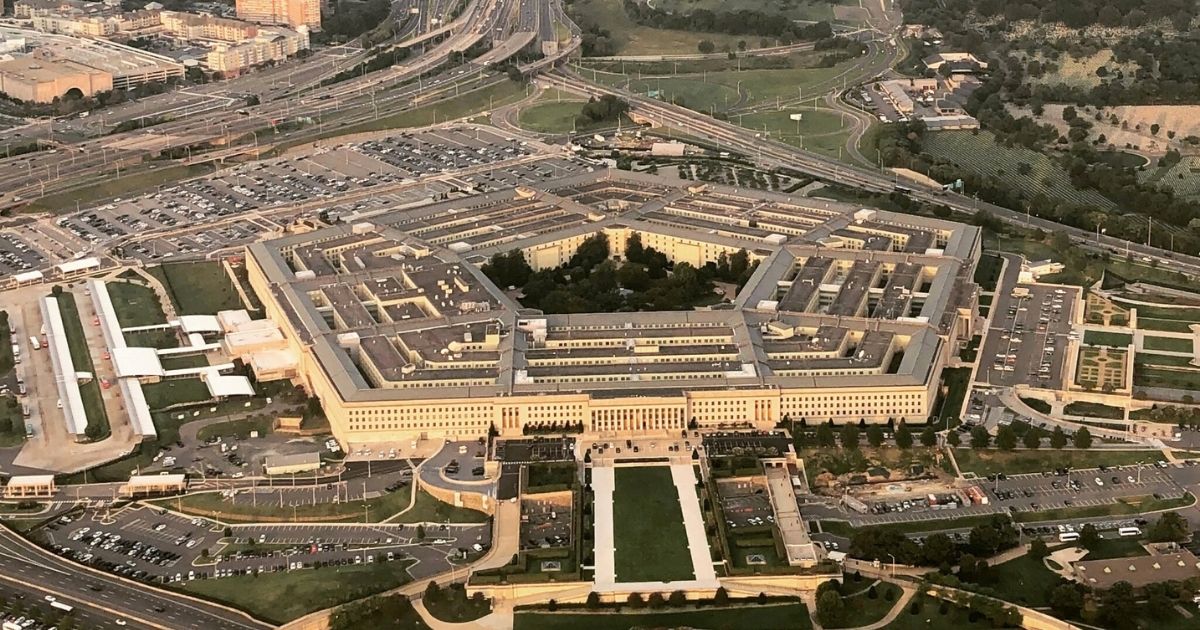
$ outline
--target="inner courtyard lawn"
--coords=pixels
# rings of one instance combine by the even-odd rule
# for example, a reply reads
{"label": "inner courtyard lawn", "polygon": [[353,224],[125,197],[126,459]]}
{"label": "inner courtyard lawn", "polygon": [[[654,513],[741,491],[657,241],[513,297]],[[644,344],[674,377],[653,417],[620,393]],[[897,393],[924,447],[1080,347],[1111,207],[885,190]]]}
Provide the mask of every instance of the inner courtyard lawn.
{"label": "inner courtyard lawn", "polygon": [[613,525],[614,529],[616,578],[618,582],[671,581],[695,579],[694,571],[689,552],[679,497],[672,480],[670,468],[665,466],[617,468],[615,474]]}

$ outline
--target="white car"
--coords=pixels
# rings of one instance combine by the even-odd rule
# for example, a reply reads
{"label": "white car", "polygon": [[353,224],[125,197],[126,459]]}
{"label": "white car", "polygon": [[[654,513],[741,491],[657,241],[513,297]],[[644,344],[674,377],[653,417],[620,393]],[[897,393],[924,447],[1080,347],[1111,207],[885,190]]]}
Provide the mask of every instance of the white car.
{"label": "white car", "polygon": [[1103,487],[1105,485],[1104,484],[1101,478],[1097,477],[1094,480],[1097,486]]}

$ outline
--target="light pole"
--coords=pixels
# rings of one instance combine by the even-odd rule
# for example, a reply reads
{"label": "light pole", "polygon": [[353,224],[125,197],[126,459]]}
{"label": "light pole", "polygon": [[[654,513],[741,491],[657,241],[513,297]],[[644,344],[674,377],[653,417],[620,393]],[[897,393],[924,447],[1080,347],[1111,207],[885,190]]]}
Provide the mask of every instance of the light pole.
{"label": "light pole", "polygon": [[888,555],[891,560],[891,577],[895,577],[896,564],[896,560],[893,554],[889,553]]}

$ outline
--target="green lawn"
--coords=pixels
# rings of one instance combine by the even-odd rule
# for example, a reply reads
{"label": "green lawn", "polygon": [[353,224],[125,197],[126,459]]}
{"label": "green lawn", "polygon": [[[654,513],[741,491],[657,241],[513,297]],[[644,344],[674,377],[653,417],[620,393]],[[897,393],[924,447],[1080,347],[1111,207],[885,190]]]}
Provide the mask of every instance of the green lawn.
{"label": "green lawn", "polygon": [[452,584],[441,590],[441,596],[433,599],[423,597],[423,602],[431,614],[439,620],[452,623],[467,623],[483,617],[491,612],[491,602],[487,599],[473,599],[466,596],[465,589],[462,584]]}
{"label": "green lawn", "polygon": [[267,416],[256,416],[209,425],[197,431],[197,440],[206,441],[215,436],[226,438],[249,439],[251,431],[257,431],[260,437],[270,433],[274,424],[274,418]]}
{"label": "green lawn", "polygon": [[[584,133],[595,129],[614,128],[619,125],[616,120],[580,124],[577,119],[585,102],[576,100],[557,102],[537,102],[521,109],[518,118],[518,123],[522,128],[541,133]],[[634,123],[628,117],[622,117],[621,126],[634,127]]]}
{"label": "green lawn", "polygon": [[1147,552],[1139,540],[1131,538],[1118,538],[1116,539],[1101,539],[1088,553],[1084,560],[1097,560],[1145,556]]}
{"label": "green lawn", "polygon": [[1143,347],[1147,350],[1154,351],[1183,352],[1191,354],[1193,350],[1193,343],[1191,339],[1174,338],[1166,337],[1157,337],[1147,335],[1143,337]]}
{"label": "green lawn", "polygon": [[707,630],[806,630],[812,627],[807,608],[803,603],[751,605],[724,608],[705,607],[701,610],[642,612],[583,612],[579,611],[551,613],[545,612],[519,611],[515,616],[514,630],[628,630],[632,628],[699,628]]}
{"label": "green lawn", "polygon": [[693,579],[695,575],[688,549],[679,497],[672,480],[670,468],[665,466],[615,468],[614,512],[615,564],[617,580],[621,582],[665,581]]}
{"label": "green lawn", "polygon": [[1128,334],[1106,332],[1102,331],[1089,330],[1084,333],[1084,344],[1125,348],[1134,342],[1132,335]]}
{"label": "green lawn", "polygon": [[413,561],[394,561],[369,564],[329,567],[191,581],[182,589],[187,593],[233,605],[272,623],[281,624],[314,611],[338,605],[397,587],[412,580],[407,570]]}
{"label": "green lawn", "polygon": [[[76,371],[94,372],[87,340],[74,295],[65,291],[58,299],[59,307],[73,364]],[[82,401],[87,418],[87,433],[95,440],[102,440],[110,435],[110,428],[98,378],[79,385]]]}
{"label": "green lawn", "polygon": [[625,13],[621,0],[575,0],[568,5],[568,13],[584,30],[593,25],[610,33],[614,39],[618,54],[628,55],[675,54],[697,53],[699,42],[706,39],[712,42],[719,48],[724,45],[735,47],[739,37],[714,33],[695,33],[686,31],[650,28],[638,25]]}
{"label": "green lawn", "polygon": [[1133,382],[1135,386],[1176,388],[1181,389],[1200,390],[1200,370],[1194,369],[1169,369],[1135,365]]}
{"label": "green lawn", "polygon": [[1033,607],[1047,606],[1050,592],[1064,580],[1047,568],[1040,560],[1029,555],[1025,555],[992,567],[989,572],[987,587],[1007,601]]}
{"label": "green lawn", "polygon": [[332,124],[326,126],[326,131],[313,136],[305,137],[299,144],[322,138],[328,138],[357,133],[433,125],[470,116],[521,100],[526,96],[526,86],[510,81],[504,81],[495,85],[462,93],[458,96],[449,98],[366,122],[334,128]]}
{"label": "green lawn", "polygon": [[1191,363],[1193,357],[1187,356],[1180,356],[1157,354],[1146,352],[1139,352],[1134,356],[1135,367],[1146,366],[1159,366],[1189,368],[1194,368]]}
{"label": "green lawn", "polygon": [[12,342],[10,330],[8,322],[8,316],[6,311],[0,310],[0,375],[6,374],[13,369],[15,363],[12,351]]}
{"label": "green lawn", "polygon": [[163,280],[179,314],[184,315],[206,314],[215,315],[217,311],[244,308],[232,281],[219,262],[209,262],[205,262],[164,264],[158,267],[150,268],[150,272]]}
{"label": "green lawn", "polygon": [[170,329],[164,329],[130,332],[124,332],[123,337],[128,347],[147,347],[159,349],[164,349],[180,347],[179,341],[174,328]]}
{"label": "green lawn", "polygon": [[1024,397],[1020,397],[1020,400],[1034,410],[1047,414],[1051,412],[1052,406],[1047,402],[1042,400]]}
{"label": "green lawn", "polygon": [[530,464],[526,467],[526,481],[527,485],[526,492],[532,493],[539,492],[546,492],[569,489],[575,485],[577,471],[574,462],[560,463]]}
{"label": "green lawn", "polygon": [[1071,415],[1075,415],[1106,419],[1124,419],[1124,410],[1120,408],[1097,403],[1085,402],[1074,402],[1064,406],[1064,412]]}
{"label": "green lawn", "polygon": [[1015,515],[1014,519],[1019,522],[1033,522],[1083,518],[1130,515],[1182,507],[1194,504],[1194,497],[1186,495],[1180,499],[1155,499],[1149,496],[1120,498],[1116,503],[1101,505],[1077,507],[1067,507],[1036,512],[1022,512]]}
{"label": "green lawn", "polygon": [[160,355],[159,359],[160,363],[165,370],[173,370],[184,369],[208,366],[209,362],[203,354],[197,354],[193,355],[182,355],[180,356]]}
{"label": "green lawn", "polygon": [[166,323],[166,317],[162,307],[153,289],[145,286],[129,282],[107,282],[106,287],[110,296],[117,319],[121,327],[135,327]]}
{"label": "green lawn", "polygon": [[1136,308],[1138,319],[1147,318],[1184,321],[1185,322],[1200,322],[1200,309],[1160,307],[1137,305]]}
{"label": "green lawn", "polygon": [[962,472],[973,472],[980,476],[1001,472],[1008,474],[1032,473],[1050,471],[1063,467],[1078,469],[1096,468],[1100,465],[1113,466],[1134,464],[1140,461],[1148,463],[1164,459],[1160,451],[1148,450],[1055,450],[1049,449],[1033,451],[1026,450],[1008,451],[959,448],[953,452]]}
{"label": "green lawn", "polygon": [[1154,330],[1168,332],[1173,332],[1186,333],[1191,332],[1192,321],[1175,319],[1168,319],[1145,317],[1139,316],[1137,320],[1137,328],[1144,330]]}
{"label": "green lawn", "polygon": [[899,599],[902,591],[899,587],[888,582],[880,582],[875,586],[876,594],[874,598],[870,597],[869,592],[870,580],[864,580],[858,584],[847,579],[843,581],[843,591],[856,592],[853,596],[843,597],[843,605],[847,613],[841,623],[822,626],[830,629],[858,627],[877,622],[886,616],[894,607]]}
{"label": "green lawn", "polygon": [[151,410],[161,410],[173,405],[202,403],[213,399],[206,384],[198,378],[167,379],[156,383],[143,384],[142,389],[148,405]]}
{"label": "green lawn", "polygon": [[[768,134],[772,138],[812,152],[835,158],[844,157],[844,148],[852,125],[853,120],[844,120],[840,114],[828,111],[797,108],[787,108],[781,111],[774,110],[731,118],[744,127]],[[791,114],[802,114],[802,120],[798,122],[790,119]]]}
{"label": "green lawn", "polygon": [[[974,619],[967,609],[924,594],[919,594],[911,601],[917,604],[915,615],[911,612],[913,608],[907,608],[891,623],[886,626],[884,630],[976,630],[991,629],[993,625],[984,618]],[[942,613],[943,608],[947,613]]]}
{"label": "green lawn", "polygon": [[[289,521],[294,517],[302,521],[308,519],[332,522],[364,522],[364,513],[370,522],[378,522],[394,515],[408,507],[411,497],[410,490],[402,490],[364,501],[351,501],[339,503],[323,503],[292,506],[286,504],[281,508],[277,499],[271,503],[269,493],[262,495],[257,505],[241,502],[234,503],[222,498],[219,493],[205,493],[189,495],[179,500],[165,499],[162,504],[189,514],[205,515],[233,522],[253,522],[263,519]],[[459,508],[440,501],[421,490],[413,507],[393,522],[402,523],[428,522],[433,523],[478,523],[487,521],[490,517],[485,513],[465,508]]]}
{"label": "green lawn", "polygon": [[[656,77],[630,78],[626,86],[632,92],[644,95],[656,95],[661,99],[671,101],[700,112],[722,112],[739,105],[774,103],[778,100],[794,99],[801,96],[801,92],[814,95],[841,82],[834,78],[854,66],[857,60],[845,61],[831,67],[815,67],[808,65],[814,61],[806,55],[793,56],[796,65],[791,68],[718,71],[696,74]],[[815,112],[810,109],[805,110],[793,109],[766,115],[747,115],[742,122],[744,126],[761,128],[763,124],[774,125],[788,134],[794,134],[796,123],[788,119],[788,114],[803,111],[805,117],[812,115],[814,122],[807,127],[814,132],[829,132],[839,130],[841,121],[840,116],[823,112]],[[625,76],[609,75],[610,84],[614,78],[623,84]],[[738,123],[739,116],[731,113],[732,120]],[[805,130],[805,123],[801,120],[801,130]],[[759,120],[757,125],[751,124],[752,120]],[[739,99],[739,88],[743,99]]]}
{"label": "green lawn", "polygon": [[22,411],[22,407],[16,396],[9,395],[0,398],[0,447],[17,446],[24,442],[26,436],[25,429],[25,421]]}

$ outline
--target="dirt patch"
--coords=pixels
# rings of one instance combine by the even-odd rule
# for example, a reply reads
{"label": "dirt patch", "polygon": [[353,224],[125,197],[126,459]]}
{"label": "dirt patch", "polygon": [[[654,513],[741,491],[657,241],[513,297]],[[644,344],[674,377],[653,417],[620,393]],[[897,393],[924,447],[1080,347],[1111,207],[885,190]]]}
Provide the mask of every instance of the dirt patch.
{"label": "dirt patch", "polygon": [[[1088,107],[1076,108],[1079,115],[1092,122],[1091,138],[1095,139],[1101,134],[1106,135],[1106,141],[1118,150],[1130,149],[1144,155],[1154,157],[1164,155],[1169,149],[1176,149],[1184,153],[1195,153],[1198,148],[1182,141],[1189,135],[1200,136],[1200,105],[1148,105],[1144,106],[1123,106],[1099,109],[1101,120],[1095,120],[1096,108]],[[1066,105],[1060,104],[1046,104],[1042,117],[1035,117],[1039,122],[1053,125],[1059,133],[1065,135],[1070,128],[1061,116]],[[1033,117],[1031,109],[1012,107],[1012,113],[1017,116],[1027,115]],[[1154,124],[1159,125],[1158,134],[1151,133]],[[1169,132],[1174,132],[1174,139],[1169,137]],[[1114,115],[1116,124],[1111,123]]]}

